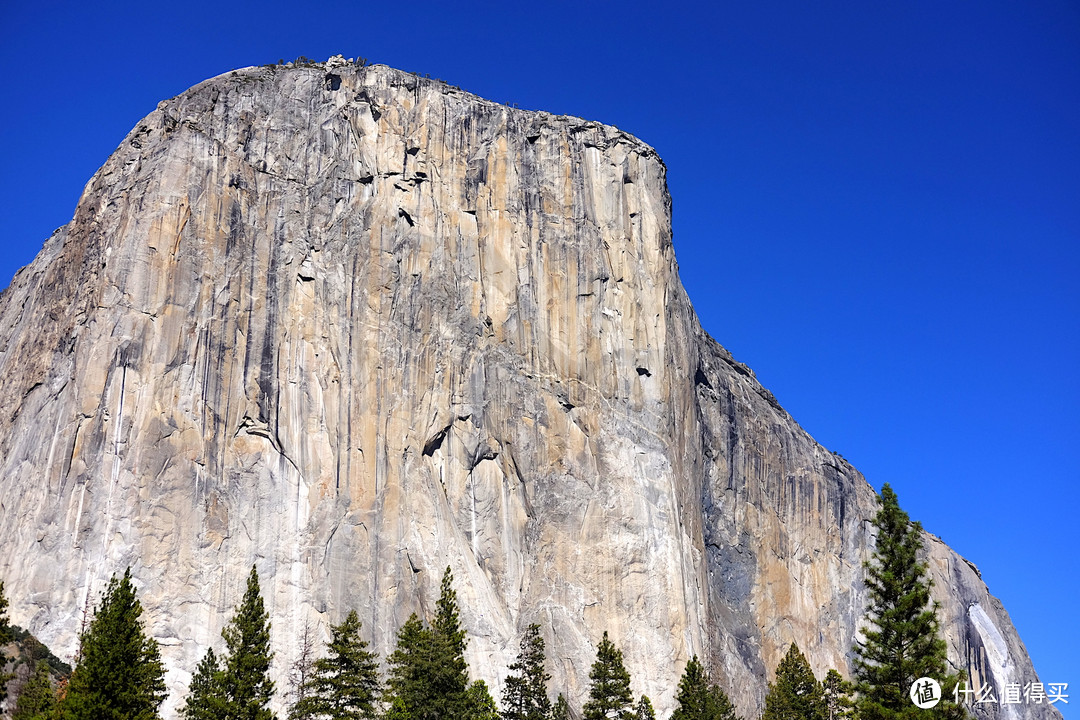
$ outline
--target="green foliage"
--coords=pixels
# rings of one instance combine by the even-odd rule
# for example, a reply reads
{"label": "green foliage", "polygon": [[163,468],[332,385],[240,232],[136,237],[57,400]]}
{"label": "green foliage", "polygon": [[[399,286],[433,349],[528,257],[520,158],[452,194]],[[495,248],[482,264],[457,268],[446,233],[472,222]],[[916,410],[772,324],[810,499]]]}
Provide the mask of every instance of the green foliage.
{"label": "green foliage", "polygon": [[648,696],[642,695],[637,705],[634,716],[635,720],[656,720],[655,712]]}
{"label": "green foliage", "polygon": [[383,716],[383,720],[412,720],[412,716],[409,712],[405,705],[404,700],[399,697],[395,697],[387,710]]}
{"label": "green foliage", "polygon": [[622,652],[611,643],[606,630],[597,651],[597,658],[590,671],[590,696],[583,709],[585,720],[633,720],[633,714],[630,708],[634,702],[630,687],[630,676],[624,665]]}
{"label": "green foliage", "polygon": [[388,659],[390,670],[383,701],[392,709],[397,701],[411,720],[447,720],[465,717],[470,710],[469,685],[467,667],[464,657],[465,634],[460,625],[456,594],[452,586],[452,575],[449,566],[443,577],[440,597],[437,604],[436,616],[431,628],[426,628],[414,613],[399,630],[397,647]]}
{"label": "green foliage", "polygon": [[267,707],[273,695],[274,684],[269,678],[270,665],[273,655],[270,651],[270,622],[260,591],[258,575],[253,564],[248,580],[245,594],[231,621],[222,631],[227,650],[218,686],[225,701],[225,709],[221,720],[274,720],[275,716]]}
{"label": "green foliage", "polygon": [[46,646],[27,630],[12,624],[9,628],[14,641],[19,647],[19,660],[34,664],[40,661],[48,665],[54,677],[60,676],[65,677],[69,676],[72,672],[71,666],[61,660]]}
{"label": "green foliage", "polygon": [[851,718],[855,718],[854,703],[850,696],[853,689],[852,684],[842,678],[838,671],[830,668],[822,684],[823,698],[825,709],[825,720],[845,720]]}
{"label": "green foliage", "polygon": [[791,643],[788,651],[777,668],[775,682],[769,684],[765,702],[765,710],[761,720],[824,720],[824,704],[821,685],[816,679],[806,659],[795,643]]}
{"label": "green foliage", "polygon": [[[4,593],[4,583],[0,580],[0,646],[6,645],[14,639],[7,613],[8,601]],[[15,676],[11,673],[5,673],[4,670],[10,658],[0,649],[0,704],[7,698],[7,683]]]}
{"label": "green foliage", "polygon": [[466,693],[466,711],[464,716],[465,720],[499,720],[499,711],[484,680],[476,680],[469,687]]}
{"label": "green foliage", "polygon": [[227,706],[222,685],[223,680],[222,672],[215,653],[210,647],[198,665],[189,685],[188,695],[184,705],[180,711],[181,716],[187,720],[216,720],[227,714]]}
{"label": "green foliage", "polygon": [[552,709],[551,720],[571,720],[571,717],[569,705],[564,695],[560,693]]}
{"label": "green foliage", "polygon": [[548,720],[551,712],[551,705],[547,691],[547,683],[551,676],[545,670],[545,643],[540,634],[540,626],[531,623],[521,641],[519,654],[516,661],[509,666],[511,673],[506,680],[503,695],[503,710],[500,716],[505,720]]}
{"label": "green foliage", "polygon": [[328,718],[332,720],[357,720],[376,717],[375,703],[380,691],[377,658],[375,654],[366,650],[367,644],[359,635],[361,624],[355,611],[351,611],[342,623],[331,627],[331,639],[327,644],[328,656],[315,661],[311,675],[304,684],[304,696],[297,702],[289,716],[291,720],[302,718]]}
{"label": "green foliage", "polygon": [[739,720],[734,707],[727,695],[718,685],[710,682],[701,663],[695,654],[688,663],[680,680],[676,700],[677,706],[670,720]]}
{"label": "green foliage", "polygon": [[35,664],[34,670],[28,681],[19,694],[11,720],[51,720],[57,708],[56,692],[52,682],[49,667],[45,662],[40,661]]}
{"label": "green foliage", "polygon": [[0,645],[6,644],[12,641],[14,638],[7,613],[8,603],[4,590],[4,582],[0,580]]}
{"label": "green foliage", "polygon": [[430,694],[428,670],[432,660],[432,641],[430,629],[425,628],[414,612],[398,631],[397,646],[388,658],[389,674],[384,695],[384,702],[392,709],[400,705],[399,714],[412,715],[412,709],[420,707]]}
{"label": "green foliage", "polygon": [[918,710],[909,699],[911,683],[923,676],[934,678],[941,684],[945,698],[950,697],[960,675],[948,675],[946,669],[946,647],[941,639],[936,604],[930,601],[931,580],[926,577],[926,565],[918,561],[918,554],[922,551],[921,524],[912,522],[900,507],[895,493],[887,483],[879,496],[881,506],[873,521],[877,534],[877,545],[871,561],[866,563],[870,627],[861,628],[866,641],[856,644],[855,668],[859,698],[857,702],[860,717],[864,720],[889,720],[908,717],[917,711],[920,718],[962,718],[966,715],[962,708],[947,699],[931,710]]}
{"label": "green foliage", "polygon": [[156,641],[145,635],[141,622],[142,607],[136,597],[129,568],[121,580],[111,579],[89,626],[80,639],[81,657],[70,679],[66,696],[60,705],[61,719],[66,720],[153,720],[166,695],[163,666]]}

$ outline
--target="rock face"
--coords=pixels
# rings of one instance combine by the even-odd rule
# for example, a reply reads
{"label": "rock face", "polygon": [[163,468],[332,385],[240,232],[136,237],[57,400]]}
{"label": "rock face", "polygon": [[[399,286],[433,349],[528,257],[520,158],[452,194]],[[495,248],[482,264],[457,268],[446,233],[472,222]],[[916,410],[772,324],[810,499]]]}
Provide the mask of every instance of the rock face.
{"label": "rock face", "polygon": [[[110,576],[130,565],[169,669],[168,716],[180,702],[195,664],[232,614],[252,562],[259,570],[272,620],[279,682],[296,652],[295,639],[306,622],[323,633],[353,607],[384,657],[410,612],[431,613],[444,567],[452,567],[467,629],[470,667],[499,691],[524,627],[538,621],[547,640],[552,686],[581,707],[597,642],[605,629],[623,650],[635,684],[666,716],[683,666],[693,653],[705,658],[746,716],[756,716],[772,671],[790,642],[796,640],[820,675],[831,666],[846,672],[865,604],[862,563],[871,549],[875,493],[855,469],[814,442],[742,364],[703,332],[677,276],[663,163],[648,145],[608,125],[499,106],[440,83],[379,66],[360,68],[338,62],[330,68],[250,68],[209,80],[158,107],[135,128],[87,186],[71,223],[57,231],[0,298],[0,572],[11,591],[11,615],[62,654],[73,652],[84,607],[96,599]],[[929,535],[928,554],[953,663],[998,686],[1036,679],[1022,642],[972,566]],[[1055,709],[992,705],[989,717],[1059,717]]]}

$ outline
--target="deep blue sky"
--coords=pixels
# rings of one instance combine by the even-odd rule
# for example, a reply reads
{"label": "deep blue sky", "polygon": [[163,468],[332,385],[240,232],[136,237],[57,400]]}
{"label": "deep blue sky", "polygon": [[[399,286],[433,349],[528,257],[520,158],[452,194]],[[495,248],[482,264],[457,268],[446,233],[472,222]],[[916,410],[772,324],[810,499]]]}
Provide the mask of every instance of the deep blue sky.
{"label": "deep blue sky", "polygon": [[1007,606],[1045,682],[1072,682],[1073,707],[1080,702],[1078,525],[1080,424],[1080,7],[1073,1],[727,2],[661,12],[659,3],[471,3],[259,3],[4,3],[0,11],[0,138],[4,152],[0,175],[0,287],[35,254],[51,231],[69,220],[83,185],[136,122],[163,100],[208,77],[233,69],[304,55],[321,60],[336,52],[431,75],[491,99],[612,123],[654,145],[668,165],[677,252],[685,284],[707,330],[748,365],[811,435],[853,462],[876,488],[890,481],[910,514],[980,567],[991,589]]}

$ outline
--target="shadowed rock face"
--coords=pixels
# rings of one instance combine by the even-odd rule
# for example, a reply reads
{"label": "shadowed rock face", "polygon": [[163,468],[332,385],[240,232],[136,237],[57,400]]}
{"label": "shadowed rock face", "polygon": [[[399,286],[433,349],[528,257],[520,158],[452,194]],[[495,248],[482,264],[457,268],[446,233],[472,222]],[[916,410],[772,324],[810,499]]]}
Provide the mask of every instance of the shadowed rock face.
{"label": "shadowed rock face", "polygon": [[[12,617],[64,654],[73,652],[84,606],[102,591],[109,576],[131,566],[169,670],[169,713],[179,704],[195,664],[228,620],[255,562],[272,619],[280,691],[305,622],[321,630],[356,608],[375,647],[385,656],[410,612],[431,612],[445,566],[454,571],[473,673],[500,688],[524,627],[538,621],[547,642],[554,688],[581,704],[597,642],[605,629],[623,650],[635,684],[667,715],[682,667],[693,653],[705,658],[748,717],[763,704],[765,683],[791,640],[799,643],[820,676],[831,666],[846,672],[863,611],[862,563],[869,553],[876,495],[854,467],[815,443],[741,364],[702,331],[676,273],[664,166],[651,147],[614,128],[575,118],[515,110],[385,67],[243,69],[208,81],[161,105],[137,126],[87,186],[71,223],[56,232],[0,299],[0,574],[12,589]],[[1026,652],[1004,610],[967,562],[929,535],[927,550],[953,663],[999,685],[1036,679]],[[1029,717],[1059,717],[1044,706],[1015,706]]]}

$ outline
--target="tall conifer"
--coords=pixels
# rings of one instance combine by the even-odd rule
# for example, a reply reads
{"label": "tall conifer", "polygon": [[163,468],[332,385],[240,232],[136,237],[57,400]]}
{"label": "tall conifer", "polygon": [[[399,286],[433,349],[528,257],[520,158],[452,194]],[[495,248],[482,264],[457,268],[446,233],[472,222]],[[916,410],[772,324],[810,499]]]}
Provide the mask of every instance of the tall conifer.
{"label": "tall conifer", "polygon": [[355,611],[351,611],[342,623],[331,628],[332,639],[327,643],[328,656],[314,661],[313,670],[303,686],[303,695],[288,716],[293,720],[300,718],[313,718],[333,720],[358,720],[375,717],[380,685],[376,655],[366,649],[368,644],[359,637],[361,624]]}
{"label": "tall conifer", "polygon": [[633,713],[630,709],[633,703],[633,696],[630,687],[630,676],[624,665],[622,651],[616,648],[605,632],[597,650],[597,658],[590,671],[590,696],[583,709],[585,720],[633,720]]}
{"label": "tall conifer", "polygon": [[676,708],[670,720],[739,720],[734,707],[727,695],[720,686],[709,681],[702,664],[695,654],[687,664],[680,680],[676,697]]}
{"label": "tall conifer", "polygon": [[220,689],[225,699],[225,713],[220,720],[275,720],[275,715],[267,708],[274,691],[274,684],[268,677],[273,654],[270,650],[270,622],[260,591],[258,575],[254,564],[248,578],[246,592],[231,621],[222,631],[227,651],[220,676]]}
{"label": "tall conifer", "polygon": [[[4,583],[0,580],[0,648],[13,640],[13,635],[11,630],[7,613],[8,601],[4,593]],[[14,674],[4,672],[9,659],[4,652],[0,649],[0,704],[4,701],[7,695],[6,685],[14,676]]]}
{"label": "tall conifer", "polygon": [[852,689],[851,683],[843,679],[837,670],[830,668],[825,679],[822,683],[823,699],[825,706],[825,720],[845,720],[855,717],[854,704],[850,696]]}
{"label": "tall conifer", "polygon": [[228,710],[224,694],[222,671],[213,649],[209,648],[197,667],[189,686],[188,695],[180,713],[185,720],[217,720],[225,716]]}
{"label": "tall conifer", "polygon": [[551,720],[571,720],[571,717],[569,705],[564,695],[560,692],[552,709]]}
{"label": "tall conifer", "polygon": [[515,662],[508,667],[511,673],[505,681],[501,717],[505,720],[548,720],[550,716],[551,706],[547,690],[547,683],[551,676],[545,671],[545,644],[538,624],[531,624],[521,640],[519,654]]}
{"label": "tall conifer", "polygon": [[464,656],[465,633],[460,624],[458,603],[449,566],[444,573],[434,621],[429,629],[414,613],[399,630],[397,647],[388,659],[390,670],[383,701],[393,712],[413,720],[459,720],[484,709],[473,706],[480,696],[475,692],[470,696],[467,666]]}
{"label": "tall conifer", "polygon": [[941,639],[936,603],[930,601],[931,580],[926,577],[927,566],[918,559],[922,546],[920,523],[910,521],[909,517],[900,507],[895,493],[887,483],[879,496],[881,507],[872,522],[878,532],[876,547],[871,561],[865,563],[870,625],[861,629],[866,641],[856,644],[855,672],[858,683],[858,711],[862,720],[893,720],[905,717],[916,709],[910,698],[910,689],[915,680],[925,676],[937,680],[943,689],[943,699],[936,708],[920,711],[920,718],[963,718],[966,713],[949,699],[960,676],[946,673],[946,645]]}
{"label": "tall conifer", "polygon": [[486,684],[481,678],[469,684],[466,694],[466,709],[463,720],[499,720],[498,708]]}
{"label": "tall conifer", "polygon": [[60,706],[61,720],[154,720],[166,694],[164,671],[157,642],[144,633],[141,620],[142,607],[136,596],[129,569],[120,580],[112,577],[87,629],[80,639],[81,650],[80,659],[71,676],[66,695]]}
{"label": "tall conifer", "polygon": [[777,669],[774,683],[769,683],[762,720],[824,720],[824,705],[821,686],[815,677],[805,657],[793,641]]}
{"label": "tall conifer", "polygon": [[52,720],[56,709],[56,692],[50,676],[49,666],[46,662],[39,660],[36,664],[32,675],[19,693],[14,711],[11,720]]}

